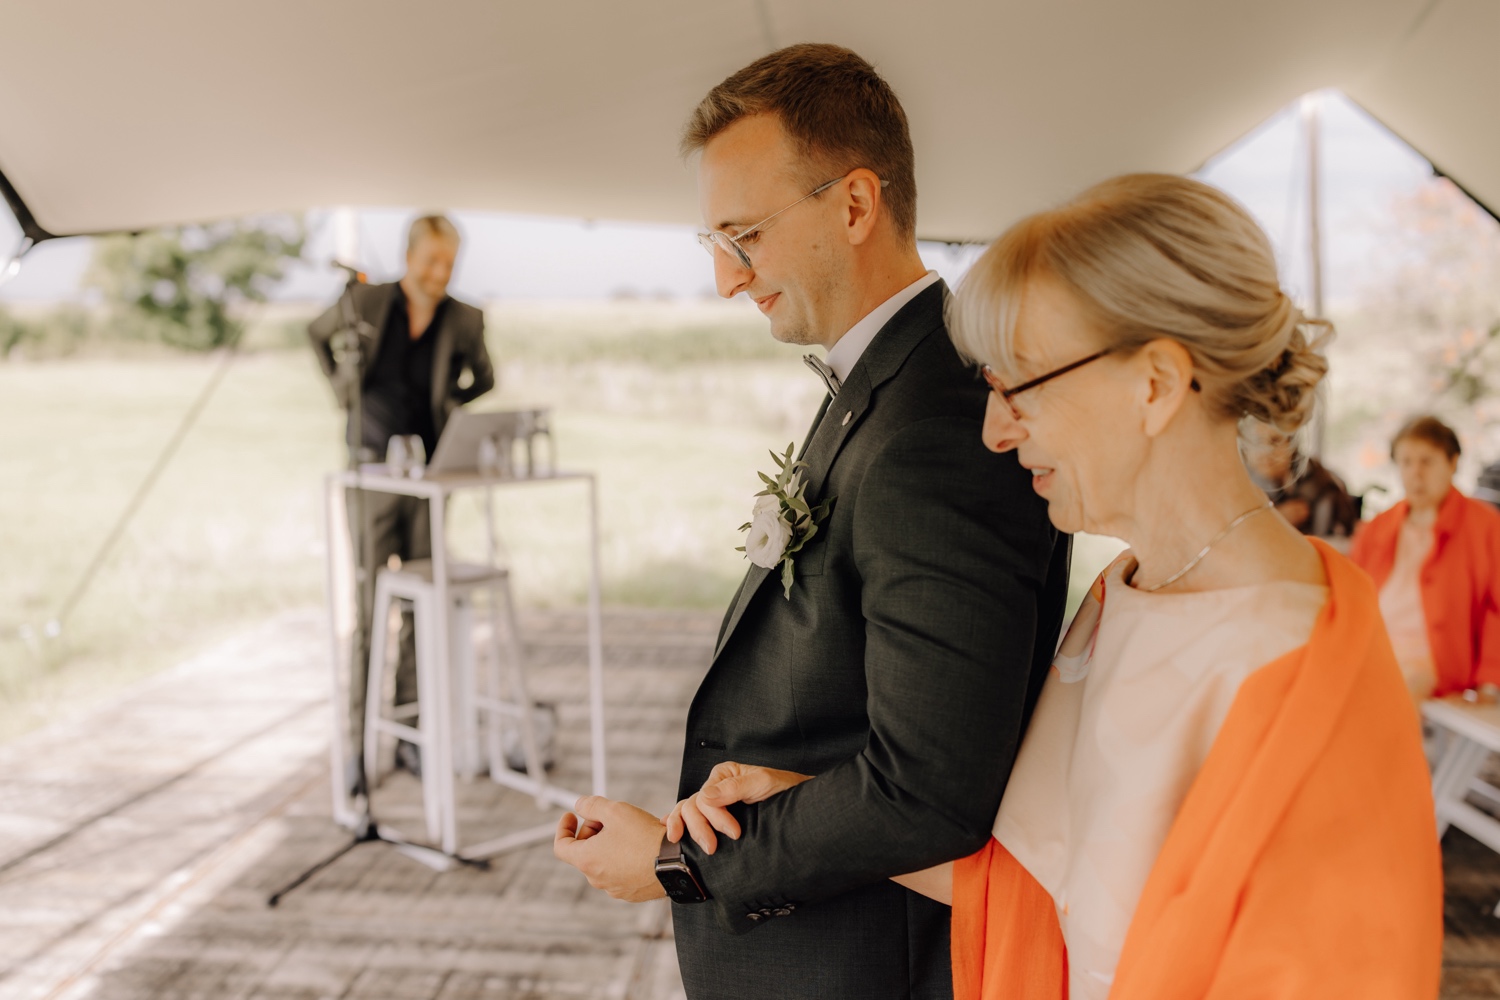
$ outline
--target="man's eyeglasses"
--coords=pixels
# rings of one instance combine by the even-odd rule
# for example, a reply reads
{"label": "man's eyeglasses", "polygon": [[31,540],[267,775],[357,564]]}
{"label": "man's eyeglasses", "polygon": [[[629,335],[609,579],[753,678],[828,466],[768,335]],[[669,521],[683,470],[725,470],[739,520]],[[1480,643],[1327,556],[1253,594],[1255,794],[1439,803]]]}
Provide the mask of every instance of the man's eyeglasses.
{"label": "man's eyeglasses", "polygon": [[[753,269],[753,263],[740,242],[755,233],[768,223],[781,214],[830,188],[849,175],[846,174],[823,183],[802,197],[734,236],[718,231],[697,234],[697,240],[711,256],[714,252],[716,247],[724,252],[744,269]],[[882,188],[888,185],[888,181],[881,180]]]}
{"label": "man's eyeglasses", "polygon": [[1002,399],[1010,409],[1013,417],[1018,420],[1023,419],[1013,400],[1018,395],[1088,364],[1114,352],[1115,348],[1111,347],[1099,351],[1084,358],[1058,368],[1011,388],[1006,387],[995,372],[988,365],[982,366],[982,374],[990,389]]}

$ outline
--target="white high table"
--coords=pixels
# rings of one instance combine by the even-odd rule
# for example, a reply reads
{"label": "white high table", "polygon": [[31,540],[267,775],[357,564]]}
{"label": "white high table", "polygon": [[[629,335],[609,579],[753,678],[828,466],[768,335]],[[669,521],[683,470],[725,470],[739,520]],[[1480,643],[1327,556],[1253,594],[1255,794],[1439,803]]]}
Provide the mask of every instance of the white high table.
{"label": "white high table", "polygon": [[[352,831],[368,820],[367,811],[357,805],[346,786],[348,764],[349,700],[346,679],[347,658],[339,632],[337,611],[336,510],[346,488],[419,497],[429,502],[432,547],[433,581],[439,608],[448,608],[449,558],[446,545],[445,502],[448,496],[464,490],[487,490],[485,520],[490,541],[488,558],[493,566],[495,552],[492,489],[582,482],[587,488],[590,573],[587,610],[591,765],[593,795],[606,795],[606,763],[604,733],[601,586],[598,522],[597,484],[593,473],[559,471],[524,477],[473,474],[454,474],[416,479],[390,475],[384,465],[365,465],[358,471],[345,471],[328,475],[325,480],[325,513],[328,548],[327,581],[332,660],[334,737],[331,741],[334,819]],[[564,809],[571,809],[580,794],[506,770],[493,780]],[[486,857],[552,837],[553,824],[547,824],[455,851],[462,858]],[[448,627],[436,629],[435,646],[439,663],[451,663]]]}
{"label": "white high table", "polygon": [[[1448,740],[1434,770],[1433,789],[1439,838],[1451,824],[1500,853],[1500,821],[1465,801],[1471,793],[1500,808],[1500,791],[1479,775],[1490,753],[1500,752],[1500,705],[1471,703],[1457,696],[1423,702],[1421,710],[1425,720],[1443,730]],[[1492,913],[1500,918],[1500,903]]]}

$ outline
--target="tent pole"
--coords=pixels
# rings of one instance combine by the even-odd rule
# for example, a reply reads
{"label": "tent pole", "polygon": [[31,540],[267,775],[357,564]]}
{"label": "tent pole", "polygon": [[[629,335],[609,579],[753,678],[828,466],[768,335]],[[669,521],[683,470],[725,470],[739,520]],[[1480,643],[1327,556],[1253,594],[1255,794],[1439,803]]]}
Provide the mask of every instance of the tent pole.
{"label": "tent pole", "polygon": [[0,172],[0,196],[12,212],[25,238],[29,239],[33,245],[49,239],[57,238],[57,234],[52,233],[39,224],[28,206],[3,172]]}
{"label": "tent pole", "polygon": [[[1307,186],[1308,238],[1308,268],[1310,312],[1314,318],[1325,318],[1325,310],[1323,282],[1323,252],[1321,226],[1320,156],[1320,115],[1321,95],[1315,92],[1304,96],[1302,100],[1302,115],[1305,134]],[[1319,387],[1324,397],[1315,413],[1309,447],[1312,457],[1321,459],[1324,450],[1326,426],[1326,387]]]}

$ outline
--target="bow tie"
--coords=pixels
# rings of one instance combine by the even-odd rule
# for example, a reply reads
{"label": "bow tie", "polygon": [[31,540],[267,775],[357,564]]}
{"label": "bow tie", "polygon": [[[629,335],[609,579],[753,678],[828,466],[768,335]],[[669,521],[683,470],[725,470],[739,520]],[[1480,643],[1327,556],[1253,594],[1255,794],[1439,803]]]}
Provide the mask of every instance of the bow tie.
{"label": "bow tie", "polygon": [[830,396],[837,396],[841,388],[842,382],[835,372],[824,362],[812,354],[804,355],[804,363],[820,377],[826,386]]}

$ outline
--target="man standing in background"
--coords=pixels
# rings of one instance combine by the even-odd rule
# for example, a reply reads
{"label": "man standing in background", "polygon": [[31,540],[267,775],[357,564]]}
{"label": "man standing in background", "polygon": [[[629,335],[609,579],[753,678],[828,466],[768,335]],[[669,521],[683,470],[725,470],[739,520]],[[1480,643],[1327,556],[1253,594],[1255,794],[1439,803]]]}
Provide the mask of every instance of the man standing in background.
{"label": "man standing in background", "polygon": [[[412,222],[407,239],[405,275],[395,283],[355,285],[350,291],[354,313],[374,331],[373,339],[361,343],[361,422],[357,428],[351,411],[345,440],[365,461],[384,455],[391,436],[418,436],[430,458],[451,412],[495,387],[494,371],[485,346],[483,311],[446,294],[461,241],[455,225],[444,215],[425,215]],[[376,572],[394,556],[405,560],[431,557],[428,502],[423,498],[365,491],[362,497],[371,561],[368,574],[356,590],[361,606],[360,622],[369,622]],[[340,301],[309,324],[309,334],[317,357],[340,405],[348,410],[353,388],[339,372],[330,342],[346,325],[345,305]],[[361,630],[353,642],[349,694],[353,769],[346,779],[352,789],[359,781],[370,635]],[[403,611],[396,679],[396,704],[416,701],[414,626],[411,611]],[[420,762],[415,746],[403,743],[398,748],[398,764],[419,774]],[[350,490],[350,525],[358,547],[357,505]]]}
{"label": "man standing in background", "polygon": [[1244,447],[1246,464],[1256,484],[1264,490],[1278,512],[1294,527],[1304,534],[1327,539],[1342,539],[1345,548],[1359,521],[1359,505],[1349,493],[1343,481],[1313,457],[1300,455],[1291,435],[1255,420],[1247,430]]}

